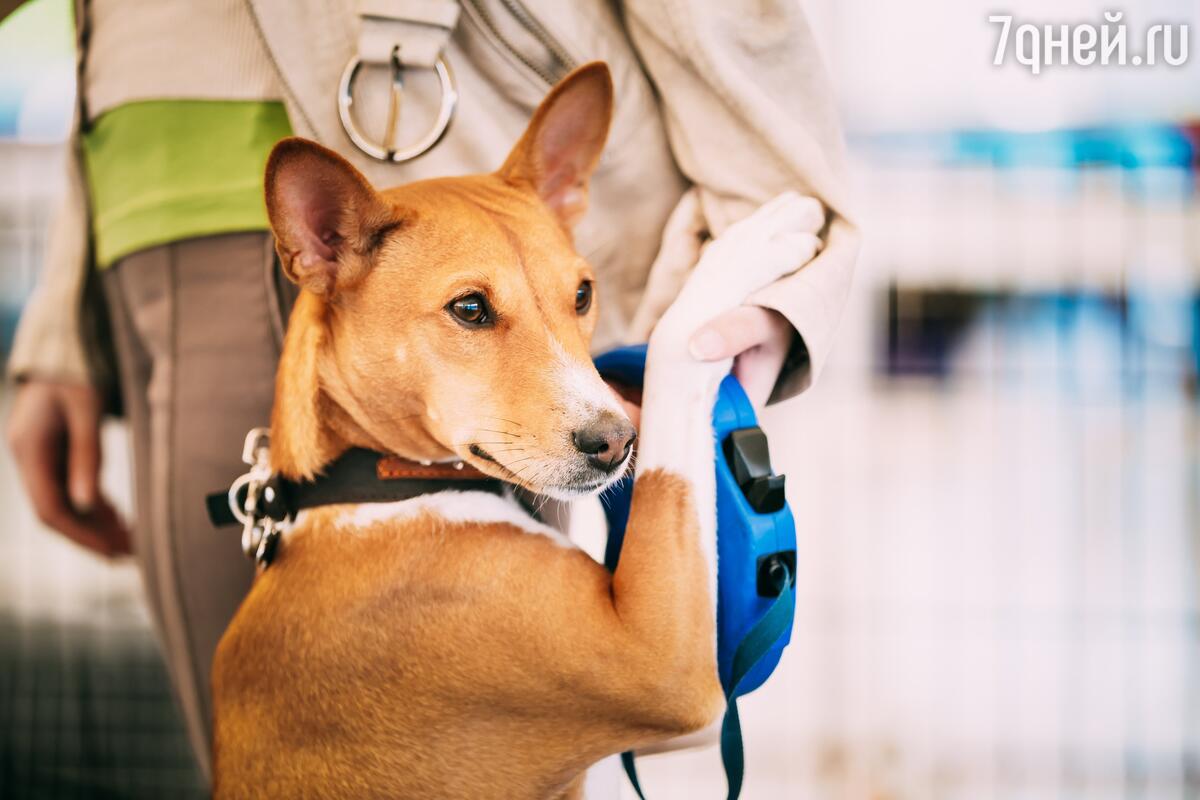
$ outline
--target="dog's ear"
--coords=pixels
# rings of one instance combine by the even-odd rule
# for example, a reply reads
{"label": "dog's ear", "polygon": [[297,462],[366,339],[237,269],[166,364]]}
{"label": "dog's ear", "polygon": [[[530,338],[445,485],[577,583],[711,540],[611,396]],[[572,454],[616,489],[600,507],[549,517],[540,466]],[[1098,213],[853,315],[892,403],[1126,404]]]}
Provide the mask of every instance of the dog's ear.
{"label": "dog's ear", "polygon": [[353,285],[365,275],[372,261],[372,256],[386,233],[400,225],[400,219],[396,212],[371,186],[365,177],[340,155],[311,141],[300,138],[288,138],[279,142],[270,153],[265,174],[265,195],[268,214],[283,268],[293,281],[314,293],[328,295],[337,289]]}
{"label": "dog's ear", "polygon": [[537,108],[526,130],[497,174],[511,184],[531,187],[556,214],[566,227],[571,227],[581,218],[587,207],[587,183],[597,165],[607,137],[613,108],[613,87],[609,70],[603,62],[591,62],[576,69],[559,82]]}

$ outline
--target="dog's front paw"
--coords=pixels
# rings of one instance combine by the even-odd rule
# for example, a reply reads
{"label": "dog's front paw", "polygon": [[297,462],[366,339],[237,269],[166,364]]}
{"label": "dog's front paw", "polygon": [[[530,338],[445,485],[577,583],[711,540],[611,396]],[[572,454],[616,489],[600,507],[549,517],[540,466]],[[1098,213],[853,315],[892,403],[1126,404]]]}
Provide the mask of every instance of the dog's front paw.
{"label": "dog's front paw", "polygon": [[712,389],[729,370],[730,362],[697,362],[688,353],[688,341],[697,330],[712,319],[743,304],[753,293],[801,267],[813,258],[822,246],[818,234],[824,223],[824,209],[817,199],[787,191],[760,207],[756,212],[733,225],[707,246],[685,285],[653,331],[648,358],[651,374],[662,373],[667,381],[694,384],[700,391]]}
{"label": "dog's front paw", "polygon": [[684,287],[656,327],[655,335],[666,339],[685,340],[701,326],[722,313],[742,305],[753,293],[801,267],[813,258],[822,246],[818,234],[824,223],[824,209],[818,200],[787,191],[765,204],[751,215],[733,225],[707,246]]}
{"label": "dog's front paw", "polygon": [[732,225],[706,248],[685,289],[704,293],[717,292],[731,308],[739,304],[750,294],[802,266],[814,256],[821,246],[818,234],[824,224],[824,208],[817,199],[788,191],[767,202],[752,214]]}

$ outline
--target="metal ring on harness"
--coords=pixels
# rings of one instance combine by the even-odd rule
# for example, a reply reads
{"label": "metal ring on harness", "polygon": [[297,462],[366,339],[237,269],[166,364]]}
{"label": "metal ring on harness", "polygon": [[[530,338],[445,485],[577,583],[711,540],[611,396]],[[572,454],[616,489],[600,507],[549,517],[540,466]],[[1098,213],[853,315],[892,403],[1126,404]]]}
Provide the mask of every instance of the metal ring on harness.
{"label": "metal ring on harness", "polygon": [[437,117],[432,127],[418,140],[412,144],[401,148],[395,146],[395,138],[399,121],[403,87],[403,67],[399,58],[399,46],[392,50],[390,62],[392,77],[392,88],[387,120],[387,127],[382,143],[373,142],[360,129],[353,115],[354,98],[353,93],[354,83],[360,69],[366,63],[356,54],[346,65],[339,84],[338,97],[339,116],[344,129],[350,139],[363,152],[374,159],[395,163],[403,163],[416,158],[433,148],[447,132],[455,111],[459,95],[453,72],[444,56],[439,56],[434,66],[441,84],[441,101]]}
{"label": "metal ring on harness", "polygon": [[241,490],[249,485],[254,479],[254,475],[247,473],[238,477],[229,488],[228,493],[228,501],[230,510],[234,517],[240,524],[245,525],[253,520],[242,508],[242,504],[238,497]]}
{"label": "metal ring on harness", "polygon": [[[242,548],[245,555],[255,561],[260,568],[265,568],[270,562],[286,520],[272,515],[271,507],[277,499],[276,488],[272,485],[273,475],[270,469],[269,442],[269,429],[255,428],[248,432],[243,445],[242,460],[249,466],[249,470],[234,480],[225,495],[230,513],[242,526]],[[244,499],[239,495],[245,490]]]}

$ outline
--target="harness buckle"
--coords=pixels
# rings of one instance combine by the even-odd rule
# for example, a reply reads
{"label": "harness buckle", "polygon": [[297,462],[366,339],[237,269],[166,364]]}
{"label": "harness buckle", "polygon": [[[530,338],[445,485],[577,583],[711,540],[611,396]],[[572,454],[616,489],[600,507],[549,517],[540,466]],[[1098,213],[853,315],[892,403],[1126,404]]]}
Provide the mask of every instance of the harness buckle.
{"label": "harness buckle", "polygon": [[447,132],[455,111],[459,95],[456,81],[445,56],[439,56],[434,64],[441,86],[441,101],[437,116],[431,128],[414,143],[400,148],[395,141],[399,124],[404,86],[403,65],[400,59],[400,45],[392,47],[389,61],[391,76],[391,88],[386,126],[382,140],[376,142],[363,133],[353,114],[355,80],[365,63],[359,55],[352,57],[343,70],[338,89],[338,110],[341,123],[350,140],[365,154],[380,161],[403,163],[416,158],[433,148]]}
{"label": "harness buckle", "polygon": [[270,467],[270,439],[269,428],[253,428],[248,432],[243,447],[242,459],[250,469],[231,484],[227,496],[230,511],[243,526],[241,543],[244,554],[262,568],[269,566],[285,523],[283,519],[271,514],[281,506],[280,488]]}

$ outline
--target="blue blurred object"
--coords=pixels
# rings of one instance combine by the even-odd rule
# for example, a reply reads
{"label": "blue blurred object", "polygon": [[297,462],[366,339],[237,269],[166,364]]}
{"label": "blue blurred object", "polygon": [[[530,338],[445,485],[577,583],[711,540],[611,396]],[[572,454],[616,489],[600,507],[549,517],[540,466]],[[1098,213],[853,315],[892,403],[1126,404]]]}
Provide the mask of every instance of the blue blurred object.
{"label": "blue blurred object", "polygon": [[76,68],[73,4],[64,0],[27,0],[21,3],[9,4],[12,13],[0,20],[0,141],[13,139],[30,141],[61,142],[68,136],[73,109]]}
{"label": "blue blurred object", "polygon": [[[774,670],[791,635],[791,620],[783,634],[740,680],[734,674],[735,651],[783,591],[794,592],[796,544],[794,519],[783,495],[784,477],[771,474],[766,438],[758,426],[754,410],[737,380],[730,374],[721,383],[713,414],[716,473],[718,570],[718,658],[721,681],[728,695],[736,686],[739,696],[758,688]],[[615,571],[622,545],[632,497],[633,480],[627,476],[604,495],[609,526],[606,566]],[[643,345],[614,350],[595,359],[600,373],[632,386],[642,385],[647,347]]]}
{"label": "blue blurred object", "polygon": [[989,166],[1001,169],[1044,168],[1076,169],[1086,166],[1117,166],[1133,170],[1156,167],[1191,169],[1199,157],[1196,144],[1187,130],[1173,125],[1147,124],[1139,125],[1040,131],[979,130],[939,131],[872,135],[852,139],[858,148],[870,152],[875,160],[885,163],[938,166]]}

